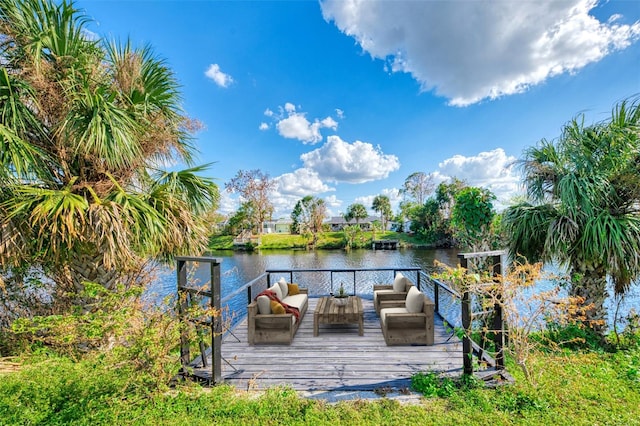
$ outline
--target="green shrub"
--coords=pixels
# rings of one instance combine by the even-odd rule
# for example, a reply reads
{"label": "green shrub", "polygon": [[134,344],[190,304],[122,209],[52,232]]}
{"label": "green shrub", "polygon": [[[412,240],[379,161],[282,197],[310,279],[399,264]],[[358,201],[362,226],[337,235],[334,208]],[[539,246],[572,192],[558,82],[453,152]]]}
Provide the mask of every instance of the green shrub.
{"label": "green shrub", "polygon": [[412,389],[428,397],[449,397],[454,394],[457,390],[465,390],[475,389],[483,386],[483,383],[473,375],[463,375],[455,380],[449,377],[441,376],[434,372],[421,372],[412,376],[411,381],[411,385]]}
{"label": "green shrub", "polygon": [[574,350],[599,350],[603,348],[600,336],[591,329],[583,326],[577,323],[560,324],[554,323],[547,323],[547,327],[545,331],[540,333],[537,337],[543,345],[548,347],[552,346]]}

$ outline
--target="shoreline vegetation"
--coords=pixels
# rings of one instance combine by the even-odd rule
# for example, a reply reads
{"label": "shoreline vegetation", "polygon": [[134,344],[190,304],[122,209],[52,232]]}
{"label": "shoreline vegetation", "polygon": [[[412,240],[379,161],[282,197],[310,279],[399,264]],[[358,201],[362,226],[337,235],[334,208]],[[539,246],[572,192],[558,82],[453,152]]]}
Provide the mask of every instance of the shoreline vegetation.
{"label": "shoreline vegetation", "polygon": [[485,388],[469,383],[461,386],[423,376],[422,388],[424,395],[408,405],[386,397],[389,390],[379,389],[378,399],[344,401],[334,404],[302,397],[288,387],[261,389],[257,380],[255,391],[240,390],[224,385],[208,389],[195,384],[181,383],[171,390],[154,388],[148,384],[148,373],[130,370],[129,366],[115,366],[98,357],[75,361],[44,350],[37,354],[11,359],[13,365],[22,364],[11,372],[0,368],[0,415],[3,424],[194,424],[235,425],[239,424],[388,425],[396,424],[471,425],[495,424],[500,425],[581,425],[591,424],[640,425],[640,354],[638,346],[610,352],[600,349],[565,350],[558,352],[536,351],[530,355],[536,376],[536,384],[528,383],[511,360],[507,367],[516,379],[516,383],[494,389]]}
{"label": "shoreline vegetation", "polygon": [[[362,231],[353,243],[351,248],[356,249],[371,249],[373,240],[397,240],[399,248],[433,249],[442,247],[442,245],[435,243],[427,243],[412,234],[393,232],[394,231],[379,232],[373,233],[369,231]],[[309,248],[309,239],[302,235],[272,233],[260,235],[261,244],[257,246],[250,246],[251,249],[269,250],[276,249],[305,249]],[[318,235],[318,240],[314,249],[332,250],[337,249],[345,249],[346,245],[344,234],[341,230],[334,232],[325,232]],[[233,245],[234,236],[230,235],[215,235],[209,238],[209,250],[247,250],[246,246],[236,247]]]}

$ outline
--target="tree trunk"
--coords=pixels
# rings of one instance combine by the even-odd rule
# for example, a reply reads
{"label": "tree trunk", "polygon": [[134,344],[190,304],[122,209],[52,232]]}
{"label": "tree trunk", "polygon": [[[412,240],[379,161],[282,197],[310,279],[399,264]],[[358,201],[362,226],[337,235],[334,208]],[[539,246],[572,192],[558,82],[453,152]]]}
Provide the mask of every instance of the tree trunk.
{"label": "tree trunk", "polygon": [[594,331],[600,336],[604,338],[607,326],[607,314],[604,303],[608,296],[606,288],[606,274],[604,270],[601,266],[584,264],[574,265],[573,270],[570,295],[574,297],[580,297],[584,299],[583,306],[589,307],[585,312],[585,319],[583,323]]}

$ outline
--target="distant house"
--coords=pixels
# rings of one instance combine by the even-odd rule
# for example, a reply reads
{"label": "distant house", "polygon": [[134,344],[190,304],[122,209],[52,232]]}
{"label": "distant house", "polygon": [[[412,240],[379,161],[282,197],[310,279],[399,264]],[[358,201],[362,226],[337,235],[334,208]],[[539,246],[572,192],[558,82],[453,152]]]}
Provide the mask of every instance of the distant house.
{"label": "distant house", "polygon": [[283,218],[279,218],[281,219],[267,221],[263,222],[263,233],[267,234],[271,233],[282,234],[287,234],[291,233],[291,227],[292,223],[291,219]]}
{"label": "distant house", "polygon": [[[344,217],[340,216],[335,216],[324,222],[330,226],[332,231],[342,231],[346,225],[356,225],[357,223],[355,219],[353,219],[347,222]],[[373,222],[376,221],[380,222],[380,218],[376,216],[368,216],[368,217],[359,221],[360,228],[363,230],[368,231],[370,230]]]}

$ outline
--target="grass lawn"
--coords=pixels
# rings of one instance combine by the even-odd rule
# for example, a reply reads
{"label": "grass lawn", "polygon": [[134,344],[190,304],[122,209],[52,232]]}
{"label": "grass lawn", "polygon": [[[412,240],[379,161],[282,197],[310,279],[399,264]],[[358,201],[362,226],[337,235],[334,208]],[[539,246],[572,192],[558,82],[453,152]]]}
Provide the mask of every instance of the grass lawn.
{"label": "grass lawn", "polygon": [[[277,249],[305,249],[309,240],[301,235],[281,234],[263,234],[261,237],[261,243],[258,248],[262,250]],[[423,247],[424,243],[419,240],[416,236],[403,233],[398,233],[390,231],[375,233],[375,240],[399,240],[400,246],[409,247]],[[340,249],[345,247],[345,238],[343,232],[324,232],[318,235],[317,249]],[[210,250],[228,250],[233,249],[233,236],[221,236],[210,236],[209,245]],[[353,248],[370,248],[372,244],[373,236],[372,232],[363,232],[356,237]]]}
{"label": "grass lawn", "polygon": [[463,425],[640,425],[640,349],[611,353],[599,352],[533,353],[532,364],[537,384],[533,385],[525,382],[517,367],[511,366],[510,370],[517,380],[516,384],[494,389],[478,388],[454,391],[447,397],[424,398],[418,405],[402,405],[391,399],[342,402],[332,405],[319,401],[301,398],[292,390],[285,388],[270,389],[258,394],[239,391],[227,386],[205,389],[196,385],[161,391],[150,391],[144,373],[123,370],[114,365],[104,365],[98,357],[80,362],[52,356],[26,358],[19,372],[0,373],[0,424],[70,424],[235,425],[242,424],[285,425],[393,425],[398,424]]}

